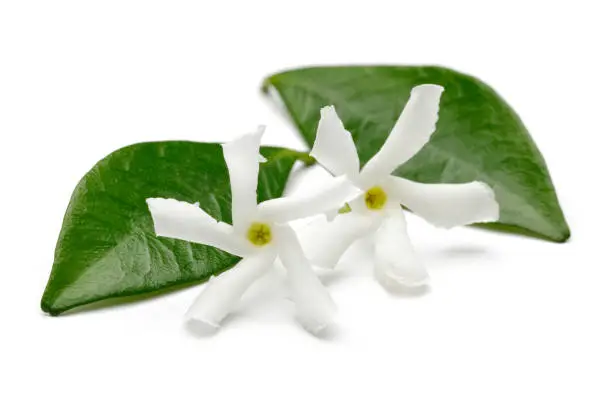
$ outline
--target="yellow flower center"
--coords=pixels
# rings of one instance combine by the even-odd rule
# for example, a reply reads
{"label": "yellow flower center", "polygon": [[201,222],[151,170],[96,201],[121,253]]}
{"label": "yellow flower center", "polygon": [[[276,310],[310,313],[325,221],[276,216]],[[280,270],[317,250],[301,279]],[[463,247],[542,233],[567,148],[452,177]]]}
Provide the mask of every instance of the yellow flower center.
{"label": "yellow flower center", "polygon": [[387,201],[387,194],[380,186],[376,186],[369,189],[365,194],[365,203],[368,208],[372,210],[381,210],[385,205]]}
{"label": "yellow flower center", "polygon": [[252,223],[247,232],[247,239],[252,243],[257,246],[263,246],[269,243],[272,239],[272,235],[270,226],[263,223],[255,222]]}

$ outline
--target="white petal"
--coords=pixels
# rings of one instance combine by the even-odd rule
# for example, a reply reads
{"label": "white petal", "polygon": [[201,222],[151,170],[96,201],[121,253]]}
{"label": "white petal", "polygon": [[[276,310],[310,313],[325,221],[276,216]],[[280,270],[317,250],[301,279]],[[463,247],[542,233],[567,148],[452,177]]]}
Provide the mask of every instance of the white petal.
{"label": "white petal", "polygon": [[299,231],[300,239],[302,243],[304,251],[308,259],[315,265],[325,268],[334,268],[341,257],[352,244],[369,233],[373,233],[378,224],[376,218],[355,212],[337,215],[332,222],[321,223],[315,222]]}
{"label": "white petal", "polygon": [[400,205],[388,211],[386,216],[377,232],[375,248],[375,270],[376,276],[381,283],[389,289],[404,288],[412,288],[422,286],[428,283],[428,275],[424,267],[417,257],[408,236],[406,222]]}
{"label": "white petal", "polygon": [[237,231],[241,232],[246,229],[248,225],[255,215],[257,203],[257,189],[260,157],[259,150],[261,140],[265,127],[261,126],[254,133],[248,134],[228,143],[222,145],[224,157],[228,168],[230,180],[232,196],[232,214],[233,224]]}
{"label": "white petal", "polygon": [[174,199],[156,198],[149,198],[146,200],[154,223],[155,233],[159,236],[184,240],[215,247],[239,256],[245,256],[249,251],[246,241],[235,235],[231,226],[222,222],[218,222],[204,211],[196,204],[178,201]]}
{"label": "white petal", "polygon": [[339,214],[339,210],[337,209],[333,209],[324,212],[324,215],[327,221],[330,222],[334,220]]}
{"label": "white petal", "polygon": [[399,166],[419,152],[430,139],[435,130],[435,126],[438,119],[439,102],[444,88],[438,85],[425,84],[414,87],[411,92],[410,98],[390,133],[385,143],[380,150],[364,167],[360,176],[365,184],[376,183],[380,177],[388,176]]}
{"label": "white petal", "polygon": [[372,212],[366,205],[365,198],[365,194],[361,193],[348,203],[350,208],[352,212],[357,212],[363,214],[371,214]]}
{"label": "white petal", "polygon": [[350,133],[344,127],[333,106],[328,106],[321,109],[321,117],[318,125],[316,137],[312,150],[310,154],[313,157],[332,174],[337,176],[346,174],[350,177],[355,177],[359,172],[359,160],[354,142]]}
{"label": "white petal", "polygon": [[218,328],[221,322],[235,307],[244,293],[254,281],[270,269],[277,255],[275,248],[260,251],[242,260],[233,268],[210,280],[203,292],[199,295],[186,314],[186,319],[195,321],[211,328]]}
{"label": "white petal", "polygon": [[283,197],[262,202],[258,207],[258,217],[280,223],[286,222],[315,215],[339,208],[359,194],[360,192],[345,175],[339,177],[335,177],[325,183],[318,192],[307,196],[297,196]]}
{"label": "white petal", "polygon": [[460,184],[423,184],[397,177],[391,176],[385,184],[392,194],[396,196],[404,206],[435,226],[447,228],[479,222],[490,222],[499,220],[499,206],[496,200],[494,191],[486,184],[478,181]]}
{"label": "white petal", "polygon": [[306,330],[316,334],[325,328],[333,321],[336,310],[336,306],[328,292],[315,274],[303,252],[295,233],[290,227],[284,226],[277,229],[280,236],[278,243],[280,259],[287,270],[288,282],[292,297],[296,305],[296,317]]}

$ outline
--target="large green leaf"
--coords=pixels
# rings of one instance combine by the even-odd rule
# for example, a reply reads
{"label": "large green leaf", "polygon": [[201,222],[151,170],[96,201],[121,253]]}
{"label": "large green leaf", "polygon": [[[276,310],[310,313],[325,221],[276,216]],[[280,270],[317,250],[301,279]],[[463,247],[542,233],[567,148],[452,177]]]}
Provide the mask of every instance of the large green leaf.
{"label": "large green leaf", "polygon": [[445,86],[437,129],[430,142],[422,151],[396,171],[396,175],[427,183],[454,183],[481,180],[493,187],[501,207],[500,223],[489,225],[494,228],[534,235],[561,242],[567,240],[570,235],[544,160],[519,117],[493,89],[476,78],[443,67],[379,66],[352,66],[348,67],[319,67],[299,69],[276,74],[265,80],[263,90],[274,97],[279,98],[305,140],[312,146],[315,137],[320,107],[334,104],[347,129],[353,134],[362,165],[377,152],[384,142],[407,100],[413,87],[426,82]]}
{"label": "large green leaf", "polygon": [[[169,197],[190,202],[200,202],[200,207],[219,220],[231,223],[231,196],[228,174],[220,145],[189,142],[157,142],[133,145],[114,152],[98,163],[77,185],[69,204],[57,244],[52,272],[41,302],[42,310],[55,315],[75,307],[106,299],[155,292],[163,289],[205,280],[233,266],[240,259],[214,248],[178,240],[156,237],[145,200],[149,197]],[[291,170],[297,158],[304,158],[305,154],[278,148],[262,148],[261,153],[269,160],[260,167],[258,195],[260,201],[281,196]]]}

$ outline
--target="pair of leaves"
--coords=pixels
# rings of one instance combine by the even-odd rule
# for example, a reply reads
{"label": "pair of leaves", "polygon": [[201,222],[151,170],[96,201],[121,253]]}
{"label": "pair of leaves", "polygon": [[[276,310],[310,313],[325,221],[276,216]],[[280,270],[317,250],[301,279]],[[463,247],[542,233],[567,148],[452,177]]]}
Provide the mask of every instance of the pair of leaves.
{"label": "pair of leaves", "polygon": [[[424,83],[436,83],[445,87],[436,131],[430,143],[416,156],[396,171],[397,175],[428,183],[452,183],[482,180],[493,187],[501,208],[501,219],[492,228],[515,230],[562,242],[568,239],[569,233],[544,161],[526,129],[516,114],[491,88],[475,78],[440,67],[322,67],[289,71],[272,76],[265,81],[264,90],[277,96],[306,141],[312,146],[315,137],[320,107],[334,105],[355,140],[362,165],[379,150],[407,100],[413,86]],[[57,245],[51,276],[41,302],[43,310],[53,315],[100,300],[155,292],[205,280],[233,266],[239,259],[217,249],[183,241],[156,237],[145,200],[149,197],[169,197],[190,202],[199,202],[202,208],[217,219],[231,223],[231,196],[228,175],[220,145],[188,142],[159,142],[134,145],[116,151],[97,164],[78,184],[69,204]],[[269,160],[260,167],[258,195],[260,201],[281,196],[292,167],[297,159],[305,159],[306,154],[278,148],[262,148],[262,154]]]}

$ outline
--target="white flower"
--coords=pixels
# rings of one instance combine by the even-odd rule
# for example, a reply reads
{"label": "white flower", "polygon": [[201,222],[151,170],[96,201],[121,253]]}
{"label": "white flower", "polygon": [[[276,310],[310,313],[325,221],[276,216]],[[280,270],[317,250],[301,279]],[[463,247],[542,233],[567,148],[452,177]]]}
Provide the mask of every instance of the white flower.
{"label": "white flower", "polygon": [[334,176],[346,176],[362,191],[361,195],[349,203],[352,212],[339,215],[317,232],[317,240],[305,240],[306,253],[314,264],[333,269],[341,256],[356,239],[375,234],[375,273],[380,282],[388,286],[412,287],[427,284],[428,274],[415,255],[409,239],[401,205],[436,226],[448,228],[477,222],[494,221],[499,218],[499,207],[492,189],[484,183],[476,181],[463,184],[424,184],[393,176],[392,171],[411,158],[427,144],[435,130],[440,100],[443,90],[441,86],[427,84],[413,88],[410,98],[382,148],[361,170],[356,148],[350,133],[344,127],[334,108],[329,106],[322,109],[315,142],[311,155]]}
{"label": "white flower", "polygon": [[338,178],[315,194],[308,197],[287,197],[270,200],[257,204],[256,194],[260,161],[259,148],[264,128],[260,127],[256,132],[223,145],[223,152],[229,172],[232,196],[232,226],[215,220],[197,205],[165,198],[151,198],[147,199],[157,235],[213,246],[243,258],[235,267],[210,280],[205,289],[187,312],[187,320],[195,320],[212,328],[217,328],[226,315],[230,313],[243,294],[254,281],[268,271],[278,256],[287,270],[287,278],[292,297],[296,305],[296,317],[307,330],[316,332],[327,326],[333,318],[335,306],[327,291],[314,273],[300,246],[294,231],[286,222],[328,211],[339,206],[350,196],[355,196],[356,191],[348,179]]}

